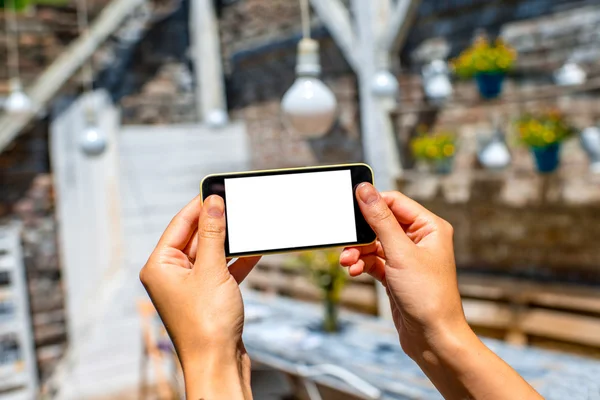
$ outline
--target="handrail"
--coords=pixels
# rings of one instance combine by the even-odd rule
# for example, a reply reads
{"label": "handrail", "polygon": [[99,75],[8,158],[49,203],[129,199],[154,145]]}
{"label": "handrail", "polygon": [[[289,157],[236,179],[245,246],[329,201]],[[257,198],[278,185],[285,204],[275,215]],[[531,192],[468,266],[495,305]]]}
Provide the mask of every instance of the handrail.
{"label": "handrail", "polygon": [[37,79],[26,91],[33,104],[33,109],[29,112],[16,114],[3,113],[0,117],[0,154],[10,143],[46,105],[69,79],[94,53],[101,44],[114,32],[119,28],[125,19],[139,6],[147,0],[112,0],[103,10],[90,27],[88,33],[80,36],[69,45],[63,52]]}

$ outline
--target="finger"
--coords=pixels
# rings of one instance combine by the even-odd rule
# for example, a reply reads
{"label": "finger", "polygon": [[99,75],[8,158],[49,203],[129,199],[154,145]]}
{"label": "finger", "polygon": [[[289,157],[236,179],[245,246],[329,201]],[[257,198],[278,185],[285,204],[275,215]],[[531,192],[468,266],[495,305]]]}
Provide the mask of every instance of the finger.
{"label": "finger", "polygon": [[379,256],[372,255],[362,257],[364,264],[363,272],[365,272],[380,282],[383,282],[385,278],[385,262]]}
{"label": "finger", "polygon": [[224,211],[224,202],[222,198],[216,195],[211,195],[205,200],[200,213],[198,224],[198,235],[195,268],[198,266],[203,270],[215,272],[226,272],[227,268],[224,245],[226,233],[226,227]]}
{"label": "finger", "polygon": [[377,280],[383,282],[385,278],[385,262],[381,258],[374,255],[368,255],[360,258],[357,263],[349,267],[349,272],[351,276],[357,276],[363,273],[367,273]]}
{"label": "finger", "polygon": [[380,242],[378,241],[365,246],[348,247],[344,249],[340,255],[340,264],[343,266],[349,266],[357,262],[361,255],[374,254],[380,257],[384,257],[383,249]]}
{"label": "finger", "polygon": [[385,251],[388,255],[394,252],[406,250],[414,245],[406,235],[396,218],[382,197],[374,187],[368,183],[362,183],[357,187],[356,194],[361,211],[367,222],[375,232]]}
{"label": "finger", "polygon": [[427,236],[440,227],[440,218],[413,200],[398,192],[381,193],[393,214],[401,223],[407,235],[415,244],[418,244]]}
{"label": "finger", "polygon": [[196,256],[197,251],[198,237],[198,232],[197,225],[196,227],[193,234],[188,243],[182,251],[183,251],[186,256],[191,259],[194,260]]}
{"label": "finger", "polygon": [[197,227],[201,204],[199,196],[197,196],[180,211],[174,217],[169,224],[160,239],[157,246],[166,247],[172,247],[181,250],[188,244]]}
{"label": "finger", "polygon": [[229,267],[229,271],[233,277],[234,277],[238,284],[241,283],[257,264],[261,258],[260,256],[253,257],[241,258],[236,261],[231,265]]}
{"label": "finger", "polygon": [[360,259],[357,262],[349,266],[348,269],[350,276],[354,277],[358,276],[362,274],[364,270],[364,260]]}
{"label": "finger", "polygon": [[407,225],[411,225],[424,218],[431,219],[435,215],[418,203],[401,193],[396,191],[392,192],[383,192],[381,195],[396,218],[401,224]]}

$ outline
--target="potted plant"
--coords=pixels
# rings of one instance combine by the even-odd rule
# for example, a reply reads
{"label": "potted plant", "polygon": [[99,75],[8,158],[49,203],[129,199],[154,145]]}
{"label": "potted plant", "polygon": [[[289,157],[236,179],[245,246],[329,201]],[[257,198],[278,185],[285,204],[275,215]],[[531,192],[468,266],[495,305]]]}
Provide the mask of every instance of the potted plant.
{"label": "potted plant", "polygon": [[541,173],[550,173],[556,170],[559,164],[559,155],[562,142],[574,133],[573,127],[568,124],[563,115],[558,111],[553,110],[539,114],[526,114],[519,118],[516,123],[519,137],[520,140],[529,147],[534,157],[538,171]]}
{"label": "potted plant", "polygon": [[456,149],[456,135],[451,132],[439,132],[431,134],[422,133],[412,139],[410,144],[412,152],[416,160],[421,162],[432,168],[434,172],[442,174],[450,173],[452,169],[452,165]]}
{"label": "potted plant", "polygon": [[347,279],[347,274],[344,269],[340,267],[339,260],[339,250],[327,249],[300,253],[289,261],[287,265],[292,268],[300,268],[311,282],[321,290],[323,300],[324,308],[323,331],[330,333],[339,331],[338,310],[341,293]]}
{"label": "potted plant", "polygon": [[462,52],[459,57],[452,61],[452,65],[456,73],[463,78],[475,78],[480,94],[484,99],[492,99],[498,97],[501,92],[504,79],[506,74],[513,66],[517,58],[517,54],[514,48],[513,48],[500,39],[495,40],[492,44],[485,36],[481,35],[474,42],[472,46]]}

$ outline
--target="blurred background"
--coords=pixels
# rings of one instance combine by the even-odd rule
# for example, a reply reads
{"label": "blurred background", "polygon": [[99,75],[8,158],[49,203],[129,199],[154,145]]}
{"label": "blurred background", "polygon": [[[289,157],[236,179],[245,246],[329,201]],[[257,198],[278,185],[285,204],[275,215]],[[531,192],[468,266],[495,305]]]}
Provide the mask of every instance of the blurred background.
{"label": "blurred background", "polygon": [[[0,399],[183,398],[178,361],[137,276],[170,218],[197,193],[200,180],[209,173],[367,161],[373,167],[377,188],[404,192],[453,224],[461,293],[468,321],[487,343],[549,398],[600,399],[600,224],[600,4],[593,0],[36,0],[0,1],[0,386]],[[245,343],[254,362],[253,387],[257,399],[440,398],[428,381],[400,350],[384,294],[369,277],[349,278],[337,264],[338,250],[265,257],[244,283],[247,320]]]}

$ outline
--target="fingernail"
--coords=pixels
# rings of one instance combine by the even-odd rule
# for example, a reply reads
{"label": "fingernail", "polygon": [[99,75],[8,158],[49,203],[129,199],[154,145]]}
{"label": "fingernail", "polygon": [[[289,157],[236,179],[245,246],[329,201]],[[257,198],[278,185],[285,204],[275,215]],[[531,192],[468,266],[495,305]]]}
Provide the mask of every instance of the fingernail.
{"label": "fingernail", "polygon": [[341,252],[340,257],[341,258],[347,257],[349,255],[349,251],[347,250],[345,250]]}
{"label": "fingernail", "polygon": [[208,215],[212,216],[213,217],[222,217],[224,213],[224,205],[222,200],[215,198],[218,196],[211,196],[207,199],[208,205],[207,203],[208,208],[207,211]]}
{"label": "fingernail", "polygon": [[361,183],[357,189],[360,200],[367,204],[370,204],[378,200],[379,194],[375,188],[371,184],[367,183]]}

